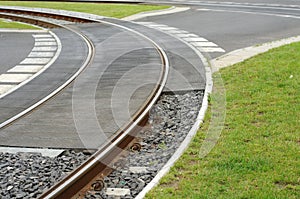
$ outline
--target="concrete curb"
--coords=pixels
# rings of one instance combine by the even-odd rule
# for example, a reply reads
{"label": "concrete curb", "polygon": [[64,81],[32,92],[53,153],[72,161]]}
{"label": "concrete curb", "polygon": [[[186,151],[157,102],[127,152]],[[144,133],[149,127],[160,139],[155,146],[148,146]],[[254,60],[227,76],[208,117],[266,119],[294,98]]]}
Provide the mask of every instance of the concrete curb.
{"label": "concrete curb", "polygon": [[300,41],[300,36],[295,36],[297,37],[292,37],[262,44],[248,47],[241,49],[236,50],[221,56],[217,58],[210,61],[212,67],[212,71],[213,73],[218,71],[222,68],[224,68],[243,61],[257,55],[268,51],[274,48]]}
{"label": "concrete curb", "polygon": [[133,15],[126,17],[122,18],[122,20],[132,21],[135,20],[141,19],[147,17],[163,15],[176,13],[186,11],[190,9],[189,7],[178,7],[172,6],[172,7],[167,9],[154,11],[144,12]]}

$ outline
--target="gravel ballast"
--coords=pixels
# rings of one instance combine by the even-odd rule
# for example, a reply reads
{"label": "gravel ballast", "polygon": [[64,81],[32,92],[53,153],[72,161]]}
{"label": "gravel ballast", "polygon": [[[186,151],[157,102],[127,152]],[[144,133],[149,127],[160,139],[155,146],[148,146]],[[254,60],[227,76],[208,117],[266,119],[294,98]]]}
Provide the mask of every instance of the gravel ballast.
{"label": "gravel ballast", "polygon": [[[184,139],[195,122],[199,111],[201,107],[204,91],[190,91],[180,94],[174,94],[166,93],[162,95],[150,112],[147,128],[141,131],[138,135],[141,141],[142,149],[139,151],[130,151],[128,156],[124,157],[117,162],[120,164],[115,164],[115,169],[109,176],[104,178],[105,188],[101,191],[88,192],[85,198],[133,198],[154,178],[157,173],[167,162],[174,153]],[[107,195],[107,189],[116,188],[130,189],[130,194],[122,196]]]}
{"label": "gravel ballast", "polygon": [[49,188],[64,177],[64,176],[84,162],[88,157],[81,152],[77,153],[73,151],[66,151],[58,157],[52,158],[43,156],[39,153],[0,153],[0,199],[21,198],[36,198],[44,191]]}
{"label": "gravel ballast", "polygon": [[[138,138],[142,147],[140,151],[129,151],[129,155],[120,159],[114,166],[114,170],[109,176],[104,178],[105,188],[101,191],[95,191],[86,193],[86,198],[133,198],[154,178],[157,173],[166,163],[174,153],[184,139],[195,122],[203,99],[204,91],[191,91],[178,94],[166,93],[162,95],[158,101],[150,111],[148,123],[144,129],[138,134]],[[53,185],[86,160],[90,156],[79,152],[68,150],[57,157],[53,158],[43,156],[39,153],[0,153],[0,198],[36,198]],[[127,194],[122,196],[107,195],[107,191],[117,188],[128,189]]]}

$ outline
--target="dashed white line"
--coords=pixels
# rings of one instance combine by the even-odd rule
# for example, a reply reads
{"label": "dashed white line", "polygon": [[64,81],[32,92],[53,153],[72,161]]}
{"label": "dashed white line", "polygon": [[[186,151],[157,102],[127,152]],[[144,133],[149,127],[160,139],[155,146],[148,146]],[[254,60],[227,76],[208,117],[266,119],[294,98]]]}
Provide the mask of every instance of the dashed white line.
{"label": "dashed white line", "polygon": [[52,38],[52,35],[48,34],[33,34],[32,36],[35,38]]}
{"label": "dashed white line", "polygon": [[8,72],[17,72],[21,73],[26,72],[36,72],[43,68],[44,65],[18,65],[13,68],[7,71]]}
{"label": "dashed white line", "polygon": [[174,30],[179,30],[177,28],[169,27],[159,27],[160,30],[169,30],[167,31]]}
{"label": "dashed white line", "polygon": [[32,52],[27,56],[30,57],[41,57],[42,58],[43,57],[48,58],[49,57],[53,57],[54,56],[54,52]]}
{"label": "dashed white line", "polygon": [[168,32],[168,33],[173,34],[188,34],[188,32],[183,30],[171,30],[169,31]]}
{"label": "dashed white line", "polygon": [[218,45],[212,42],[205,41],[203,42],[191,42],[191,44],[197,47],[218,47]]}
{"label": "dashed white line", "polygon": [[55,46],[58,44],[55,42],[37,42],[36,41],[35,46]]}
{"label": "dashed white line", "polygon": [[185,38],[185,41],[190,42],[207,42],[208,40],[204,38],[200,37],[196,37],[198,38]]}
{"label": "dashed white line", "polygon": [[33,75],[31,74],[4,74],[0,75],[0,82],[3,83],[19,83],[27,79]]}
{"label": "dashed white line", "polygon": [[27,58],[23,60],[20,64],[46,64],[52,59],[50,58]]}
{"label": "dashed white line", "polygon": [[159,28],[164,27],[169,27],[166,25],[164,25],[151,23],[149,24],[148,25],[148,26],[153,27],[161,27]]}
{"label": "dashed white line", "polygon": [[53,63],[57,58],[61,50],[61,44],[58,38],[54,33],[50,32],[41,32],[40,34],[36,34],[39,32],[34,32],[32,35],[35,41],[34,46],[32,50],[28,56],[19,64],[9,70],[5,73],[0,75],[0,99],[19,88],[27,83],[37,76]]}
{"label": "dashed white line", "polygon": [[31,50],[34,51],[56,51],[57,49],[57,47],[55,46],[52,46],[48,47],[35,47]]}
{"label": "dashed white line", "polygon": [[35,38],[35,41],[38,42],[55,42],[55,39],[53,38]]}
{"label": "dashed white line", "polygon": [[188,34],[177,34],[177,36],[183,38],[196,37],[197,39],[198,35],[190,33]]}
{"label": "dashed white line", "polygon": [[188,31],[181,30],[177,28],[166,26],[167,25],[158,24],[151,22],[137,22],[140,24],[163,31],[169,34],[171,34],[187,42],[192,45],[201,52],[210,53],[221,53],[225,52],[225,50],[221,48],[216,44],[204,38],[192,33],[186,32]]}
{"label": "dashed white line", "polygon": [[217,48],[207,47],[197,47],[201,52],[205,52],[209,53],[216,52],[225,52],[225,50],[221,48]]}

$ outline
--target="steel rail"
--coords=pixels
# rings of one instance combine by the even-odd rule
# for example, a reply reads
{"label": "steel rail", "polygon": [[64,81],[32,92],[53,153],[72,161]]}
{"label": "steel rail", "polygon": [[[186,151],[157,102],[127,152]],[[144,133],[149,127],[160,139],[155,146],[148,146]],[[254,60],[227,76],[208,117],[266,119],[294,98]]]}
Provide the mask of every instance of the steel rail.
{"label": "steel rail", "polygon": [[[131,121],[118,130],[106,145],[102,147],[85,162],[62,180],[41,195],[40,198],[70,198],[77,194],[85,187],[90,184],[95,177],[105,173],[105,169],[110,168],[109,164],[123,151],[134,138],[134,136],[147,119],[148,113],[161,94],[167,81],[169,70],[169,61],[166,52],[155,42],[145,35],[130,28],[117,24],[103,20],[93,20],[82,17],[79,21],[83,20],[85,22],[98,22],[117,27],[134,33],[150,42],[160,55],[162,63],[162,70],[157,84],[152,91],[150,95],[142,106],[132,117]],[[44,12],[17,10],[10,9],[6,12],[12,12],[16,11],[20,14],[41,15],[54,18],[68,18],[69,16],[53,14],[49,12],[49,16]],[[4,9],[0,9],[1,12]],[[71,17],[73,21],[75,19]],[[70,81],[67,85],[73,81]]]}
{"label": "steel rail", "polygon": [[87,57],[85,61],[76,73],[69,78],[69,79],[56,89],[48,95],[23,111],[5,121],[0,124],[0,129],[5,127],[13,122],[17,120],[38,107],[50,99],[57,94],[77,78],[82,71],[92,62],[94,55],[94,47],[92,42],[84,35],[73,29],[59,24],[55,24],[55,23],[33,18],[22,16],[11,14],[5,14],[1,13],[4,10],[0,9],[0,13],[0,17],[28,23],[30,23],[41,26],[46,27],[58,27],[66,29],[75,33],[81,37],[85,42],[88,48],[88,53]]}

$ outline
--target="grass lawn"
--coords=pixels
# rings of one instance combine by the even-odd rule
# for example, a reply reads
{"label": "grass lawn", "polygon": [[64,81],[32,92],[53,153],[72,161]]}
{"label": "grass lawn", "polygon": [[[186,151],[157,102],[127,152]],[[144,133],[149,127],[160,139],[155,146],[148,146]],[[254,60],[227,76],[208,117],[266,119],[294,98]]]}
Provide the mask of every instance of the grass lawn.
{"label": "grass lawn", "polygon": [[[226,90],[226,98],[227,104],[225,125],[220,138],[214,149],[203,159],[199,159],[199,151],[205,137],[210,121],[211,113],[209,110],[204,123],[188,149],[167,176],[163,178],[159,186],[150,192],[146,198],[225,198],[247,198],[272,199],[279,198],[300,199],[300,193],[300,42],[275,49],[220,71]],[[213,99],[215,94],[210,97]]]}
{"label": "grass lawn", "polygon": [[38,29],[40,28],[36,27],[22,23],[14,22],[0,19],[0,28],[11,29]]}
{"label": "grass lawn", "polygon": [[120,4],[111,4],[89,3],[81,3],[59,2],[41,2],[19,1],[2,1],[0,0],[0,5],[13,6],[35,7],[44,8],[49,8],[66,10],[73,11],[84,12],[99,15],[118,18],[122,18],[128,16],[142,12],[164,9],[171,7],[169,6],[165,6],[143,5],[138,5],[130,4],[132,5]]}

